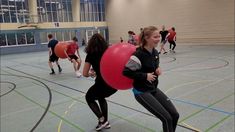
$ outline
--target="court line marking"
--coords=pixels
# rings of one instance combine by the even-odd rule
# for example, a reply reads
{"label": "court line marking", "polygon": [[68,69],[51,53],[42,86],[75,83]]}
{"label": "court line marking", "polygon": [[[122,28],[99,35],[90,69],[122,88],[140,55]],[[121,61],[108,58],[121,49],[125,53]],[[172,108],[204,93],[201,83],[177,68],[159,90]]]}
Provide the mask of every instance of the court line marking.
{"label": "court line marking", "polygon": [[235,75],[233,74],[232,74],[230,75],[225,77],[221,79],[217,80],[216,81],[203,86],[189,92],[187,92],[178,96],[175,97],[175,99],[179,99],[178,98],[186,96],[191,94],[200,90],[208,87],[216,84],[222,81],[227,80],[227,78],[231,78],[230,77]]}
{"label": "court line marking", "polygon": [[[128,122],[138,126],[139,127],[144,128],[142,129],[146,129],[152,132],[154,132],[156,131],[143,125],[139,124],[138,123],[131,120],[129,120],[124,117],[117,115],[113,113],[109,112],[109,114],[114,116],[115,117],[120,118],[118,119],[122,119]],[[55,92],[64,96],[72,99],[83,104],[86,104],[87,106],[86,102],[83,101],[76,98],[72,97],[69,95],[65,94],[53,89],[50,90],[54,92]],[[39,85],[43,87],[43,86],[39,84]]]}
{"label": "court line marking", "polygon": [[[65,112],[64,113],[63,117],[65,117],[70,109],[71,109],[73,105],[76,105],[74,104],[78,102],[77,101],[73,101],[69,106]],[[57,132],[61,132],[61,125],[62,127],[63,120],[60,120],[57,130]]]}
{"label": "court line marking", "polygon": [[223,122],[231,117],[231,115],[228,115],[226,116],[214,124],[210,126],[210,127],[205,130],[205,132],[208,132]]}
{"label": "court line marking", "polygon": [[[179,121],[179,123],[184,121],[192,117],[205,110],[207,108],[203,108],[185,117]],[[212,103],[207,106],[208,108],[224,100],[233,95],[234,95],[234,91],[232,94],[229,94],[222,98],[218,100],[213,103]]]}
{"label": "court line marking", "polygon": [[[14,69],[7,67],[10,69],[14,70],[16,69]],[[16,70],[16,71],[17,71],[18,70]],[[32,75],[31,74],[31,76],[32,76]],[[37,76],[37,78],[38,78],[38,77]],[[39,76],[39,78],[40,78],[40,77]]]}
{"label": "court line marking", "polygon": [[207,106],[203,105],[201,105],[187,101],[175,99],[173,98],[171,98],[169,99],[177,102],[180,102],[186,104],[188,104],[199,107],[213,111],[214,111],[228,115],[234,115],[235,113],[233,112],[229,112],[214,108],[211,108]]}
{"label": "court line marking", "polygon": [[[77,130],[81,131],[82,132],[86,132],[84,130],[75,124],[74,124],[61,116],[50,110],[47,111],[49,112],[55,116],[61,119],[65,122],[74,127],[78,129]],[[28,100],[33,103],[39,106],[44,109],[46,109],[46,107],[37,102],[30,98],[26,96],[20,92],[16,90],[14,90],[15,92]]]}

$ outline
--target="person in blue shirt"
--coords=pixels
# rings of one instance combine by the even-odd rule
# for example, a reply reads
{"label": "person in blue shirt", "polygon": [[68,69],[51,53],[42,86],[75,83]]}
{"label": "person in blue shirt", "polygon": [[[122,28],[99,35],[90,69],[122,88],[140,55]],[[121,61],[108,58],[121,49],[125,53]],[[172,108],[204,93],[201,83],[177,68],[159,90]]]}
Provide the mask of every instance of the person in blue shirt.
{"label": "person in blue shirt", "polygon": [[55,47],[58,43],[58,41],[54,39],[53,40],[53,36],[54,35],[50,34],[48,36],[49,41],[48,45],[49,55],[49,59],[48,63],[50,68],[51,68],[51,73],[50,73],[51,75],[55,74],[55,71],[54,71],[52,63],[55,62],[56,62],[56,65],[58,66],[58,70],[60,74],[62,72],[62,68],[60,66],[58,61],[59,59],[59,57],[57,57],[54,51]]}

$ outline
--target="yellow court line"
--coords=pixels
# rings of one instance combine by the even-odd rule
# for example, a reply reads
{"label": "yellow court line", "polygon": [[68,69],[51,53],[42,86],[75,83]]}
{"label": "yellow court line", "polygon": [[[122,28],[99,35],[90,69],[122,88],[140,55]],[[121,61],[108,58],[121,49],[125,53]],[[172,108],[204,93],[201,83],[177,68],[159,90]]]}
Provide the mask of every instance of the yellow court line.
{"label": "yellow court line", "polygon": [[196,131],[196,132],[200,132],[202,131],[198,129],[189,125],[184,122],[182,122],[185,126]]}
{"label": "yellow court line", "polygon": [[[71,109],[73,105],[76,105],[74,104],[78,102],[77,101],[73,101],[68,108],[64,113],[63,117],[65,117],[67,114],[69,110],[70,109]],[[59,123],[58,127],[57,131],[58,129],[58,132],[61,132],[61,127],[63,122],[62,118]]]}
{"label": "yellow court line", "polygon": [[[202,82],[207,82],[214,81],[216,80],[199,80],[201,81],[196,81],[185,83],[175,86],[171,88],[164,92],[166,93],[180,87],[188,85]],[[196,131],[196,132],[200,132],[202,131],[189,125],[183,122],[182,122],[185,126]]]}

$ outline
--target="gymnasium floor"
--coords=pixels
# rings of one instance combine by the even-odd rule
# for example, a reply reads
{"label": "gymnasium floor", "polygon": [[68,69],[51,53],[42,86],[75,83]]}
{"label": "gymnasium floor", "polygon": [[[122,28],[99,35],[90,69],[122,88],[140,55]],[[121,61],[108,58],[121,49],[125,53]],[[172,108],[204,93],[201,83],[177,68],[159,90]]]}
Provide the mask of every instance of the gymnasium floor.
{"label": "gymnasium floor", "polygon": [[[94,79],[90,78],[76,78],[71,63],[66,59],[60,61],[63,70],[61,74],[49,75],[50,70],[47,63],[48,55],[48,51],[43,52],[27,53],[1,56],[1,127],[1,132],[26,132],[33,130],[36,132],[75,132],[79,131],[88,132],[93,132],[97,122],[96,118],[86,104],[84,96],[89,87],[94,83]],[[163,70],[163,74],[159,79],[159,88],[167,94],[176,106],[180,114],[179,126],[177,128],[177,132],[192,132],[189,128],[194,128],[205,132],[209,131],[214,132],[234,132],[234,46],[191,46],[179,45],[176,49],[176,54],[169,53],[166,55],[160,55],[160,65]],[[130,89],[125,91],[120,91],[108,98],[109,112],[109,120],[111,124],[111,129],[103,130],[105,132],[161,132],[161,122],[137,103]],[[84,63],[85,54],[83,51],[84,47],[80,47],[80,53]]]}

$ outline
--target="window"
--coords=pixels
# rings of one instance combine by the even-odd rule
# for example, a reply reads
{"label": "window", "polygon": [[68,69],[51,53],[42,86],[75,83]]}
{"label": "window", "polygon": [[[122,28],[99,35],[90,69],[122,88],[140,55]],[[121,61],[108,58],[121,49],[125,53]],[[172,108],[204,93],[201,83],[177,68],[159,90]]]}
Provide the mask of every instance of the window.
{"label": "window", "polygon": [[[71,33],[69,31],[65,31],[64,34],[64,41],[68,41],[71,40],[71,36],[70,35]],[[72,35],[72,37],[73,37],[73,36]]]}
{"label": "window", "polygon": [[28,32],[27,34],[26,32],[26,36],[27,44],[35,44],[34,35],[32,32]]}
{"label": "window", "polygon": [[8,44],[7,45],[9,46],[16,45],[16,38],[15,33],[9,33],[11,34],[7,34],[7,40]]}
{"label": "window", "polygon": [[76,32],[74,31],[70,31],[71,35],[71,38],[76,37]]}
{"label": "window", "polygon": [[29,19],[28,1],[26,0],[1,0],[0,3],[1,7],[0,8],[0,22],[3,23],[21,23],[29,21],[30,20],[26,20]]}
{"label": "window", "polygon": [[17,35],[17,39],[18,45],[26,44],[26,34],[24,33],[18,33]]}
{"label": "window", "polygon": [[104,0],[80,0],[80,17],[81,21],[105,21],[105,11]]}
{"label": "window", "polygon": [[40,33],[40,42],[43,43],[48,43],[48,36],[47,38],[48,34],[49,34],[51,33],[41,32]]}
{"label": "window", "polygon": [[39,18],[40,23],[41,22],[69,22],[73,21],[72,16],[72,9],[71,0],[37,0],[37,6]]}
{"label": "window", "polygon": [[0,46],[6,46],[6,39],[5,34],[0,34]]}
{"label": "window", "polygon": [[63,32],[59,31],[57,32],[56,33],[56,39],[59,41],[63,41]]}

